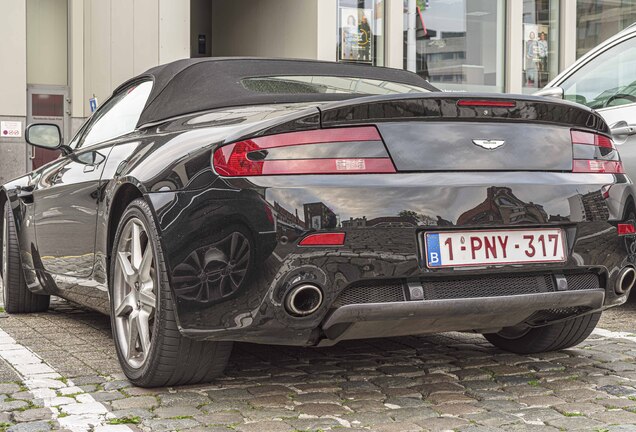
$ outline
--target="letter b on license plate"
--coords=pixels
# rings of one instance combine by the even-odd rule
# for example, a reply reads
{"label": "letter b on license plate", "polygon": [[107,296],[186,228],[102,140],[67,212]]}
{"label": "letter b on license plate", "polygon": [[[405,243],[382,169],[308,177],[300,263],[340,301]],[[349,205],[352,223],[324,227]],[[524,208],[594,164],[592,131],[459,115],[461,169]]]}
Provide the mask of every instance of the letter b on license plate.
{"label": "letter b on license plate", "polygon": [[424,242],[426,266],[430,268],[494,265],[501,264],[511,264],[561,262],[566,261],[566,251],[563,230],[559,228],[551,229],[514,230],[426,232]]}

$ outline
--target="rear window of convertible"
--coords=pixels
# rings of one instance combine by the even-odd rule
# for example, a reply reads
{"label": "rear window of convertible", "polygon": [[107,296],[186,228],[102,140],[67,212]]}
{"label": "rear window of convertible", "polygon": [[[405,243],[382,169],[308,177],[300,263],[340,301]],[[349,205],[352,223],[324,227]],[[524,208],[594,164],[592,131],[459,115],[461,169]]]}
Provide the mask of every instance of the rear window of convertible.
{"label": "rear window of convertible", "polygon": [[325,76],[269,76],[267,77],[255,77],[242,79],[241,84],[248,90],[261,93],[280,94],[331,94],[329,93],[380,95],[428,92],[425,88],[397,82],[353,77]]}

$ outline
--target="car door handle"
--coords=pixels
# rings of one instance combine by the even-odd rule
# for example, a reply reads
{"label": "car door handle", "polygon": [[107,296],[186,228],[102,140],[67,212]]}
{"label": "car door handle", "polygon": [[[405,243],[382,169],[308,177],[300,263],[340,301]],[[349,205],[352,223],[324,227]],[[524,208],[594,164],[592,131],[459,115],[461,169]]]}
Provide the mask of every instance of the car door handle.
{"label": "car door handle", "polygon": [[89,165],[85,165],[83,169],[84,174],[85,173],[89,173],[95,171],[97,165],[93,164]]}
{"label": "car door handle", "polygon": [[613,136],[628,136],[635,135],[636,133],[636,125],[624,125],[612,128],[611,129],[610,131]]}

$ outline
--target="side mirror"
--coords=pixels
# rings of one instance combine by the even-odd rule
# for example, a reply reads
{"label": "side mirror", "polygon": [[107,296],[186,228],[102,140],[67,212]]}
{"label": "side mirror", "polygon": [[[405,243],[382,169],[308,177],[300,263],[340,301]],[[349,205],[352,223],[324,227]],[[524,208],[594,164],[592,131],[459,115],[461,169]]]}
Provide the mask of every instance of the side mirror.
{"label": "side mirror", "polygon": [[533,95],[535,96],[550,97],[559,99],[563,99],[564,97],[564,90],[560,87],[548,87],[534,93]]}
{"label": "side mirror", "polygon": [[62,139],[61,132],[58,126],[54,124],[40,123],[32,124],[27,127],[25,133],[25,140],[31,145],[42,148],[52,150],[60,149],[62,145]]}

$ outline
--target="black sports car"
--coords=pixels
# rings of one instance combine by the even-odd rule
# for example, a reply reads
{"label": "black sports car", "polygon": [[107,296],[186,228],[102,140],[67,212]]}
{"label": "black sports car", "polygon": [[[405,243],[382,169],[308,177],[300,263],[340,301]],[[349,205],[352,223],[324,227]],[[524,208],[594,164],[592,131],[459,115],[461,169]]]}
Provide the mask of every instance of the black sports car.
{"label": "black sports car", "polygon": [[224,58],[179,61],[152,69],[120,86],[65,146],[55,125],[35,124],[26,129],[29,144],[60,149],[60,158],[0,188],[2,218],[2,269],[6,310],[11,313],[46,311],[52,294],[110,314],[117,351],[124,373],[138,386],[164,386],[208,380],[224,370],[233,341],[310,346],[324,346],[351,339],[405,335],[455,330],[481,332],[496,346],[519,353],[561,349],[582,342],[594,328],[603,309],[624,303],[636,275],[622,235],[635,233],[632,223],[619,223],[620,200],[629,182],[602,118],[593,111],[572,103],[535,97],[439,92],[419,76],[399,70],[310,61]]}

